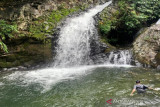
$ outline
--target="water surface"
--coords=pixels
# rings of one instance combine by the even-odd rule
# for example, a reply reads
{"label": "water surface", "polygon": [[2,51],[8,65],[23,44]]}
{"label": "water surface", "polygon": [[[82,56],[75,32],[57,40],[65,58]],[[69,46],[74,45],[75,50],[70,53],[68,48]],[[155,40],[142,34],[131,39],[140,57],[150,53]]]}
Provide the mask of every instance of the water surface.
{"label": "water surface", "polygon": [[[111,67],[99,66],[95,67],[91,66],[89,67],[85,66],[77,69],[75,68],[69,68],[61,71],[58,78],[51,76],[55,74],[46,70],[44,74],[39,71],[23,71],[12,73],[7,73],[1,74],[0,85],[0,103],[1,107],[106,107],[111,106],[116,107],[124,107],[125,105],[129,105],[135,107],[139,105],[146,107],[151,107],[153,106],[158,107],[160,104],[160,91],[154,91],[148,90],[146,96],[135,94],[133,97],[129,96],[134,84],[137,79],[142,81],[145,84],[149,86],[156,87],[156,88],[160,87],[160,72],[155,70],[133,67],[129,68],[119,67]],[[64,75],[66,74],[60,76],[61,73],[62,75],[65,71],[70,72],[70,75]],[[108,104],[106,101],[112,98],[112,104]],[[54,69],[51,70],[54,72]],[[49,73],[49,75],[46,74]]]}

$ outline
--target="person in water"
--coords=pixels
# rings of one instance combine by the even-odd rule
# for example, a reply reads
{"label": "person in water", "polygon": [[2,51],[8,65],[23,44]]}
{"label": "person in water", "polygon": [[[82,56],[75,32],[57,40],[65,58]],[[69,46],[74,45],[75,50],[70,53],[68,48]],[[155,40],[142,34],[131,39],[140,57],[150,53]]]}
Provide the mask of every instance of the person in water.
{"label": "person in water", "polygon": [[138,94],[143,93],[145,93],[147,89],[150,89],[155,90],[153,88],[145,86],[146,85],[140,84],[140,81],[138,79],[136,82],[136,86],[135,84],[134,87],[130,95],[131,96],[133,96],[133,94],[136,90]]}

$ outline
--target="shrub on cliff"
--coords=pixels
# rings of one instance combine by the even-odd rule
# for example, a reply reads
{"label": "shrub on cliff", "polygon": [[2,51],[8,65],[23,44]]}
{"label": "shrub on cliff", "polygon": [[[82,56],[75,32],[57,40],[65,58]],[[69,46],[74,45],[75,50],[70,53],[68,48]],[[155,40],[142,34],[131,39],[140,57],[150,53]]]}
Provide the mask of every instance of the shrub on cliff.
{"label": "shrub on cliff", "polygon": [[119,14],[117,16],[118,18],[115,24],[115,21],[113,21],[113,24],[116,25],[115,28],[116,29],[121,29],[126,33],[129,35],[133,33],[135,30],[140,28],[143,22],[144,22],[148,19],[147,18],[144,14],[140,13],[139,13],[134,9],[135,8],[131,6],[132,4],[130,5],[128,1],[127,4],[125,0],[124,2],[123,0],[118,3],[119,10]]}
{"label": "shrub on cliff", "polygon": [[135,9],[138,13],[140,13],[144,14],[147,18],[148,22],[149,21],[156,19],[160,17],[160,1],[158,0],[135,0],[135,2],[132,1],[132,4]]}
{"label": "shrub on cliff", "polygon": [[[105,36],[108,40],[110,42],[114,44],[119,42],[120,44],[125,42],[126,41],[130,43],[133,39],[135,34],[140,28],[149,23],[150,24],[152,23],[160,17],[160,4],[159,0],[149,0],[151,1],[143,0],[119,0],[116,6],[116,11],[112,11],[112,8],[111,11],[112,15],[108,17],[108,12],[107,15],[104,11],[105,15],[102,13],[103,15],[100,16],[102,20],[99,21],[99,27],[102,35]],[[106,11],[110,11],[109,9]],[[115,41],[112,41],[113,40]]]}
{"label": "shrub on cliff", "polygon": [[29,37],[31,37],[35,38],[39,40],[45,40],[46,36],[44,35],[52,34],[54,31],[53,30],[61,20],[68,16],[70,14],[74,12],[79,10],[79,8],[73,8],[69,9],[65,8],[62,6],[58,7],[61,9],[57,10],[53,10],[48,16],[44,16],[40,17],[34,21],[30,24],[29,29],[30,34]]}
{"label": "shrub on cliff", "polygon": [[7,45],[6,47],[5,41],[10,38],[11,38],[15,37],[13,35],[14,32],[17,32],[17,26],[15,25],[11,25],[9,24],[5,21],[4,20],[0,20],[0,50],[5,51],[3,52],[8,52]]}

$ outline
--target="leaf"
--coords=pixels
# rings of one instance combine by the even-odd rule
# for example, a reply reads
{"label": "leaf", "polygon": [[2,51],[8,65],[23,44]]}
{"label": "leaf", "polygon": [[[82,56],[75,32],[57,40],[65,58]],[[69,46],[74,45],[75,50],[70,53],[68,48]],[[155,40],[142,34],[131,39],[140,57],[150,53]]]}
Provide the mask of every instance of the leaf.
{"label": "leaf", "polygon": [[3,51],[7,53],[8,53],[8,49],[6,45],[7,44],[5,44],[2,42],[0,42],[0,46]]}

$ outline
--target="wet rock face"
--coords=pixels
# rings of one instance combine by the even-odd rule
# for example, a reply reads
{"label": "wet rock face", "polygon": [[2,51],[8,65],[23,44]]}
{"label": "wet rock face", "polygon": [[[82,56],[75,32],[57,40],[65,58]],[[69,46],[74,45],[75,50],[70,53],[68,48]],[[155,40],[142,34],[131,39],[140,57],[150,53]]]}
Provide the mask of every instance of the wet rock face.
{"label": "wet rock face", "polygon": [[160,24],[156,24],[158,25],[154,25],[148,28],[141,34],[139,36],[135,41],[133,44],[133,48],[136,59],[140,61],[143,64],[149,65],[153,67],[158,67],[160,64]]}
{"label": "wet rock face", "polygon": [[[36,2],[34,1],[35,2],[28,1],[28,4],[27,1],[16,2],[15,4],[11,5],[7,4],[1,9],[0,10],[0,19],[10,20],[13,21],[17,21],[18,23],[18,28],[22,30],[28,29],[27,28],[28,22],[33,20],[43,15],[44,15],[45,12],[53,10],[56,10],[57,8],[56,2],[51,0],[41,0],[43,1],[37,0]],[[8,7],[6,6],[9,5]]]}
{"label": "wet rock face", "polygon": [[48,12],[53,10],[57,10],[59,6],[63,5],[65,3],[67,7],[65,8],[71,8],[77,5],[86,4],[94,4],[108,1],[106,0],[80,0],[82,1],[76,0],[43,0],[24,0],[8,0],[8,2],[6,1],[0,1],[0,7],[3,7],[1,8],[0,9],[0,19],[10,20],[13,21],[17,21],[18,23],[18,28],[22,30],[26,30],[29,22],[39,17],[44,15]]}
{"label": "wet rock face", "polygon": [[[28,68],[38,65],[46,64],[52,61],[53,59],[51,49],[51,44],[49,40],[47,41],[50,43],[46,44],[38,43],[40,42],[33,39],[23,38],[20,39],[14,40],[14,42],[12,46],[8,47],[10,51],[9,52],[11,53],[5,54],[0,54],[0,72],[2,68],[10,68],[15,67],[19,69],[23,69],[21,68],[23,67]],[[18,67],[18,66],[22,66],[22,67]],[[25,43],[20,43],[23,42]]]}

